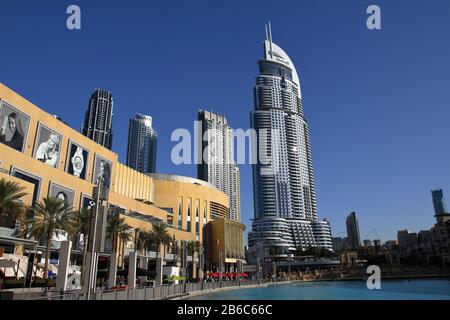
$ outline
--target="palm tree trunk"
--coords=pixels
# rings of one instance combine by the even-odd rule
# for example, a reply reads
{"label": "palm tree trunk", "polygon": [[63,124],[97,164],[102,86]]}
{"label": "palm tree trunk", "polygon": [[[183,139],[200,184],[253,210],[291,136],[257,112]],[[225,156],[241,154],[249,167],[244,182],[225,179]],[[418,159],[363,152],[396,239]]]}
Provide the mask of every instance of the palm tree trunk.
{"label": "palm tree trunk", "polygon": [[122,241],[119,237],[119,242],[121,246],[121,264],[123,268],[124,266],[124,262],[125,254],[124,249],[125,251],[125,241]]}
{"label": "palm tree trunk", "polygon": [[48,265],[50,256],[51,242],[51,236],[50,232],[47,236],[47,243],[45,256],[44,273],[44,279],[47,279],[48,277]]}

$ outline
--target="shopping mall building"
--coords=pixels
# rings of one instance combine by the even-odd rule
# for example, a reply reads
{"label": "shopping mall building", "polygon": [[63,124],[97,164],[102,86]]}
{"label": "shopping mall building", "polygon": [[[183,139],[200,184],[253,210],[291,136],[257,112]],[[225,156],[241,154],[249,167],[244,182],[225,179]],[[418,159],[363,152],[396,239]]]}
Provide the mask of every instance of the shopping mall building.
{"label": "shopping mall building", "polygon": [[[204,258],[199,259],[197,255],[185,257],[198,267],[200,263],[204,272],[215,271],[235,271],[244,260],[243,232],[245,225],[229,221],[229,201],[227,195],[206,182],[193,178],[161,174],[144,175],[120,163],[117,154],[94,142],[0,83],[0,178],[15,181],[25,188],[27,195],[21,200],[27,205],[32,206],[44,198],[49,196],[62,198],[76,210],[83,208],[91,208],[95,202],[94,187],[99,184],[108,188],[107,196],[101,204],[104,219],[100,221],[98,229],[103,238],[104,245],[99,247],[99,257],[107,263],[112,247],[110,240],[104,239],[107,217],[118,213],[130,227],[131,240],[118,245],[118,265],[123,267],[126,263],[128,254],[136,249],[134,236],[136,229],[152,230],[152,222],[164,222],[168,224],[170,234],[174,240],[174,245],[167,246],[162,254],[164,260],[163,265],[175,269],[180,266],[178,248],[182,248],[190,240],[199,241],[203,246]],[[14,236],[15,221],[7,221],[3,219],[0,229],[0,255],[16,253],[20,239]],[[148,268],[152,263],[152,259],[156,256],[156,252],[147,252],[144,261],[148,261]],[[81,251],[83,247],[76,243],[72,245],[74,254]],[[57,257],[58,241],[54,241],[52,256]],[[44,249],[41,242],[37,248]]]}

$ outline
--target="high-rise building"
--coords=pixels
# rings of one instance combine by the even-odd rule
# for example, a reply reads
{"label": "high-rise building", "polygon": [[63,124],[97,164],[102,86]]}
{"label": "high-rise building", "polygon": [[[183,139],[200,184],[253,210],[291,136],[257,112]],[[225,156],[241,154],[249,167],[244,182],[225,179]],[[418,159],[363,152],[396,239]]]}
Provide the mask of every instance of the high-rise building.
{"label": "high-rise building", "polygon": [[333,251],[337,253],[338,253],[341,251],[346,249],[347,238],[337,237],[333,237],[332,239],[332,243]]}
{"label": "high-rise building", "polygon": [[230,210],[229,219],[240,222],[240,193],[239,170],[233,159],[233,145],[232,141],[233,137],[232,130],[229,126],[227,119],[223,116],[211,111],[199,110],[198,115],[198,119],[201,124],[201,129],[198,136],[199,140],[198,146],[201,146],[202,155],[197,168],[199,179],[206,181],[214,185],[229,196],[230,204]]}
{"label": "high-rise building", "polygon": [[354,249],[354,250],[358,249],[361,245],[360,235],[359,228],[358,220],[355,212],[351,212],[349,216],[348,215],[346,221],[347,233],[348,245],[350,249]]}
{"label": "high-rise building", "polygon": [[152,125],[152,117],[137,113],[135,117],[129,120],[128,144],[127,153],[127,166],[128,166],[142,173],[155,173],[156,167],[157,134]]}
{"label": "high-rise building", "polygon": [[397,234],[397,238],[399,249],[402,251],[410,251],[416,249],[418,242],[418,237],[417,233],[413,233],[409,232],[410,231],[406,229],[404,230],[399,230]]}
{"label": "high-rise building", "polygon": [[236,221],[240,222],[241,220],[240,207],[240,173],[239,169],[235,164],[231,169],[231,173],[230,204],[230,219]]}
{"label": "high-rise building", "polygon": [[85,114],[85,118],[82,129],[82,134],[87,137],[108,149],[112,149],[112,136],[113,102],[112,93],[102,89],[96,89],[91,96],[88,108]]}
{"label": "high-rise building", "polygon": [[272,42],[270,24],[266,31],[266,39],[264,43],[264,58],[258,62],[259,70],[254,91],[254,110],[251,114],[251,124],[258,134],[257,152],[259,161],[253,166],[254,194],[254,219],[249,237],[249,246],[252,252],[251,257],[259,258],[261,262],[292,256],[297,248],[320,247],[332,250],[331,231],[328,221],[318,221],[309,129],[303,112],[299,77],[293,63],[285,51]]}
{"label": "high-rise building", "polygon": [[442,189],[438,188],[440,189],[431,190],[434,209],[436,215],[442,215],[447,213],[447,208],[446,204],[445,199],[443,196],[443,192]]}

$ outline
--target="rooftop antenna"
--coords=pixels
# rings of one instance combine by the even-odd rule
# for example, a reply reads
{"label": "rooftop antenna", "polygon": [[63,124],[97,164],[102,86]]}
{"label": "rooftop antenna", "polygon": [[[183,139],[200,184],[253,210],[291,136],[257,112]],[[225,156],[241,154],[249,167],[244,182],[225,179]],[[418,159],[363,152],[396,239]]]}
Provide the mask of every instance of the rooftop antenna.
{"label": "rooftop antenna", "polygon": [[270,52],[269,52],[272,59],[272,36],[271,23],[269,20],[268,25],[268,38],[269,36],[268,40],[270,44]]}

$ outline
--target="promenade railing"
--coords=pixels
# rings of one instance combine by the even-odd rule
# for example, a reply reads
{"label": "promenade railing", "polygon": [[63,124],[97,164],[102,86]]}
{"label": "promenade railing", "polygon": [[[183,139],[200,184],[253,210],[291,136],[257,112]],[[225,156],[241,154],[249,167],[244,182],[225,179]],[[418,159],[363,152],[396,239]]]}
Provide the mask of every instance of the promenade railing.
{"label": "promenade railing", "polygon": [[[226,288],[256,285],[262,285],[271,281],[263,280],[236,280],[230,281],[221,280],[217,281],[209,281],[173,284],[158,286],[150,286],[142,287],[117,289],[111,290],[99,288],[93,293],[91,293],[91,300],[148,300],[169,299],[186,296],[192,293],[196,293],[204,291],[213,291],[217,289]],[[48,291],[45,295],[29,299],[32,300],[86,300],[86,295],[84,291],[67,291],[63,293],[56,291]]]}

